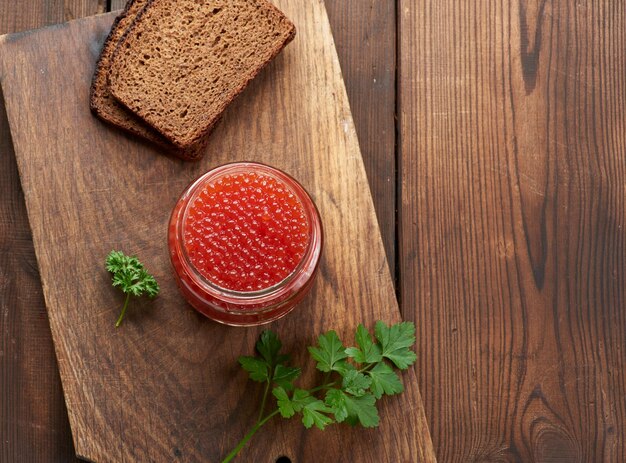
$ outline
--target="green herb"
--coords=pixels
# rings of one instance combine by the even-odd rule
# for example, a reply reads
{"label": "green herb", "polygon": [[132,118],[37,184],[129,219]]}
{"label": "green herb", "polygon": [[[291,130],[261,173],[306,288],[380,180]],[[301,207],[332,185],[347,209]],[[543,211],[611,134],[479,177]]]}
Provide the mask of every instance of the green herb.
{"label": "green herb", "polygon": [[159,286],[154,277],[147,272],[141,262],[134,256],[127,256],[121,251],[111,251],[106,259],[106,269],[112,273],[112,285],[121,289],[126,295],[124,305],[115,326],[119,327],[126,312],[129,302],[131,296],[138,296],[146,295],[152,298],[156,297],[159,292]]}
{"label": "green herb", "polygon": [[[362,324],[357,327],[355,338],[357,346],[345,348],[335,331],[329,331],[318,338],[317,345],[308,348],[310,355],[316,362],[316,368],[325,374],[321,385],[308,389],[297,388],[294,383],[301,373],[301,369],[287,365],[291,357],[280,353],[282,343],[274,332],[267,330],[262,333],[256,345],[257,356],[241,356],[238,361],[251,380],[265,384],[257,421],[250,430],[224,459],[222,463],[226,463],[234,459],[256,432],[275,415],[288,419],[298,415],[306,429],[315,426],[321,430],[333,423],[345,423],[369,428],[378,426],[379,418],[376,401],[383,396],[401,393],[404,389],[401,379],[394,369],[405,370],[416,361],[416,354],[410,349],[415,344],[415,325],[410,322],[402,322],[389,326],[380,320],[375,326],[375,339]],[[270,412],[266,412],[268,396],[270,389],[277,405]]]}

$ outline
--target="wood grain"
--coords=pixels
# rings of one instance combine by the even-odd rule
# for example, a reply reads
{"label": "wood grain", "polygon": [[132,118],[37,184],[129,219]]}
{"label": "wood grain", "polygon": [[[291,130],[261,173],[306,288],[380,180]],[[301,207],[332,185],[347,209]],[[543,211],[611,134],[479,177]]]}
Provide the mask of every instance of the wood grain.
{"label": "wood grain", "polygon": [[114,11],[123,9],[126,4],[126,0],[111,0],[110,3],[110,11]]}
{"label": "wood grain", "polygon": [[[0,461],[9,463],[54,462],[70,462],[75,460],[68,419],[65,408],[33,245],[4,107],[3,99],[0,103],[0,357]],[[34,28],[68,19],[68,11],[71,16],[93,14],[96,10],[96,2],[74,1],[56,2],[30,0],[16,2],[0,1],[0,34]]]}
{"label": "wood grain", "polygon": [[326,0],[326,5],[340,62],[357,133],[390,269],[395,273],[396,267],[396,151],[395,147],[396,39],[396,0]]}
{"label": "wood grain", "polygon": [[[37,461],[69,462],[73,451],[69,427],[38,275],[28,271],[37,267],[12,148],[5,120],[0,128],[2,148],[0,175],[2,179],[0,238],[2,245],[2,274],[13,276],[9,284],[5,279],[0,296],[1,306],[9,308],[9,313],[0,320],[3,358],[0,364],[2,378],[0,415],[3,419],[0,435],[9,437],[0,441],[0,461],[27,463]],[[395,11],[384,2],[343,1],[327,0],[327,6],[360,142],[391,269],[394,269],[393,252],[395,212],[393,207],[395,182],[388,172],[392,165],[388,158],[393,146],[388,137],[388,129],[378,129],[393,124],[393,114],[389,110],[372,112],[369,107],[389,108],[395,99],[388,86],[388,72],[394,69],[395,56],[387,51],[395,39]],[[24,30],[68,19],[65,15],[66,9],[74,17],[102,11],[103,1],[98,0],[96,8],[80,9],[80,1],[66,1],[67,8],[61,8],[62,2],[31,1],[0,2],[1,33]],[[112,0],[111,11],[123,8],[125,0]],[[367,48],[360,47],[364,37],[374,37]],[[35,403],[40,404],[36,418],[31,405]],[[33,308],[37,308],[36,317],[25,317]]]}
{"label": "wood grain", "polygon": [[[342,333],[351,332],[360,320],[370,325],[377,319],[400,319],[336,54],[322,1],[278,3],[300,28],[297,39],[260,77],[225,116],[207,156],[197,165],[172,160],[102,125],[88,114],[87,89],[98,50],[113,18],[109,16],[70,23],[30,35],[5,38],[0,55],[3,84],[21,174],[77,451],[87,458],[99,461],[140,461],[155,460],[214,461],[238,440],[252,419],[259,389],[247,383],[236,364],[236,355],[250,351],[260,329],[251,330],[227,328],[205,320],[184,304],[171,279],[164,235],[169,212],[185,184],[211,166],[234,159],[253,159],[268,162],[293,174],[309,189],[319,206],[326,228],[326,248],[315,292],[293,315],[273,325],[285,338],[286,347],[297,350],[296,360],[305,360],[304,346],[321,330],[333,327]],[[253,461],[274,461],[282,454],[296,461],[432,461],[432,451],[413,371],[405,377],[406,392],[383,403],[381,428],[376,431],[352,430],[343,426],[324,432],[303,432],[300,423],[275,422],[257,439],[244,458]],[[139,254],[161,282],[163,295],[152,305],[137,304],[121,331],[112,327],[121,299],[107,283],[109,278],[100,263],[113,246]],[[308,366],[305,381],[316,373]],[[47,78],[31,79],[41,73]]]}
{"label": "wood grain", "polygon": [[417,321],[420,340],[418,374],[439,461],[626,462],[626,250],[625,246],[626,110],[626,11],[620,1],[490,1],[460,2],[453,0],[415,2],[400,0],[401,60],[400,76],[401,182],[401,291],[404,315]]}

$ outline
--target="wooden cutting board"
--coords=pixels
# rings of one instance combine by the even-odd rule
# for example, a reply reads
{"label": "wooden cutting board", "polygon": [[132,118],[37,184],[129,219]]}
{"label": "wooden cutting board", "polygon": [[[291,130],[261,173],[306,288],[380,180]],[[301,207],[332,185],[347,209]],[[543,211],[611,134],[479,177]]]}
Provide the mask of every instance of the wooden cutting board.
{"label": "wooden cutting board", "polygon": [[[306,365],[302,385],[311,384],[316,374],[305,348],[324,330],[335,329],[350,340],[359,321],[371,327],[376,320],[398,321],[399,313],[324,5],[320,0],[275,1],[297,25],[298,37],[231,107],[213,136],[209,151],[200,163],[186,163],[166,157],[151,147],[126,136],[94,119],[88,110],[88,90],[95,62],[114,15],[103,15],[0,39],[0,76],[27,206],[76,449],[80,457],[97,462],[163,461],[216,462],[235,445],[255,419],[262,386],[248,381],[236,362],[238,355],[251,353],[261,328],[228,328],[205,319],[184,303],[172,279],[166,240],[166,222],[180,192],[193,179],[214,166],[233,160],[257,160],[291,172],[308,189],[319,207],[326,231],[326,244],[317,285],[303,304],[288,317],[269,326],[278,332],[298,364]],[[305,430],[299,421],[275,419],[260,432],[242,454],[239,461],[274,462],[283,455],[295,462],[396,462],[435,461],[415,377],[412,369],[403,376],[406,392],[380,402],[381,425],[376,431],[336,424],[325,431]],[[103,261],[111,248],[137,254],[162,285],[161,295],[153,302],[135,301],[121,329],[113,326],[124,298],[112,288]]]}

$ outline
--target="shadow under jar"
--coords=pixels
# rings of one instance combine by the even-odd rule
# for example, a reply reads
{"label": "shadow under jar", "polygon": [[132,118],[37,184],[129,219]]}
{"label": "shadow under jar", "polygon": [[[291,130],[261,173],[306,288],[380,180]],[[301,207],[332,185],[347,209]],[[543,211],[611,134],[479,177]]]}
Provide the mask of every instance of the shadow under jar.
{"label": "shadow under jar", "polygon": [[240,162],[220,166],[206,173],[189,185],[179,199],[171,215],[168,233],[169,252],[177,283],[185,299],[197,310],[211,319],[224,324],[238,326],[252,326],[271,322],[289,313],[305,296],[311,288],[316,275],[323,244],[323,230],[318,210],[304,188],[288,174],[267,165],[249,162]]}

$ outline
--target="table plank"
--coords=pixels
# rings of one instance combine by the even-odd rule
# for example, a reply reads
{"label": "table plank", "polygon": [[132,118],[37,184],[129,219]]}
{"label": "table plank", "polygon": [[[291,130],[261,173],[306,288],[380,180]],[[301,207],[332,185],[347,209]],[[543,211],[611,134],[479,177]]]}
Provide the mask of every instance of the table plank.
{"label": "table plank", "polygon": [[415,320],[419,328],[419,362],[417,370],[439,461],[626,461],[626,296],[625,195],[626,173],[626,80],[626,13],[621,3],[609,1],[460,2],[456,0],[400,1],[401,59],[401,176],[402,192],[400,256],[402,273],[401,294],[405,316]]}
{"label": "table plank", "polygon": [[[11,279],[1,283],[0,304],[5,311],[0,323],[2,354],[0,359],[2,436],[10,436],[0,443],[2,461],[16,461],[18,454],[22,461],[70,461],[73,449],[39,279],[35,257],[3,106],[0,127],[0,142],[2,146],[0,161],[0,242],[1,246],[0,267],[3,279],[10,273]],[[393,133],[393,85],[395,66],[395,54],[388,51],[395,48],[395,2],[376,2],[327,0],[327,5],[352,108],[384,241],[392,272],[394,268],[395,209],[389,206],[395,202],[394,162],[387,159],[394,148]],[[0,1],[1,33],[24,30],[102,11],[103,0],[73,0],[64,4],[30,0],[16,3]],[[120,9],[125,5],[125,0],[112,0],[111,10]],[[370,47],[361,47],[364,36],[370,38]],[[33,403],[44,403],[35,415]],[[369,111],[372,106],[380,109],[375,112]]]}
{"label": "table plank", "polygon": [[110,11],[114,11],[118,10],[123,9],[126,3],[126,0],[111,0],[110,5],[111,3]]}
{"label": "table plank", "polygon": [[396,25],[396,0],[325,0],[346,86],[356,129],[390,269],[395,274],[396,192],[395,131]]}
{"label": "table plank", "polygon": [[[76,461],[51,337],[23,195],[20,185],[3,99],[0,104],[0,370],[0,462],[67,462]],[[16,2],[2,0],[0,4],[0,34],[34,28],[76,17],[96,13],[98,9],[98,0],[68,0],[64,2],[53,2],[32,0]]]}

